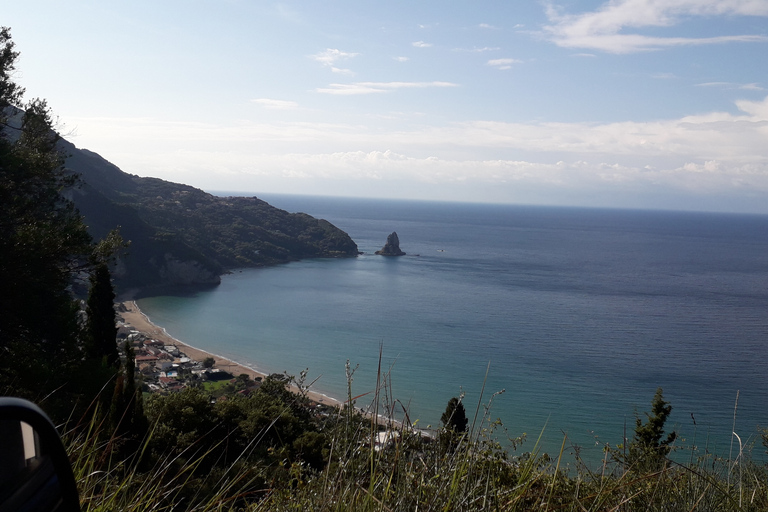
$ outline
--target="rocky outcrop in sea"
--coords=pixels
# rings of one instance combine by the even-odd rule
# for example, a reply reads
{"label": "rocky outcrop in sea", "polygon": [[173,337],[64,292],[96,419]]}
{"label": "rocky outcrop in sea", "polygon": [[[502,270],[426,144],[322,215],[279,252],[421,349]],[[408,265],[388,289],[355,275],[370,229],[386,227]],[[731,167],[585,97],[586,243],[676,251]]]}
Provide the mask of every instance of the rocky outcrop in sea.
{"label": "rocky outcrop in sea", "polygon": [[401,250],[399,244],[399,240],[398,236],[396,232],[392,232],[387,238],[385,246],[380,250],[374,253],[378,255],[389,256],[402,256],[407,254]]}

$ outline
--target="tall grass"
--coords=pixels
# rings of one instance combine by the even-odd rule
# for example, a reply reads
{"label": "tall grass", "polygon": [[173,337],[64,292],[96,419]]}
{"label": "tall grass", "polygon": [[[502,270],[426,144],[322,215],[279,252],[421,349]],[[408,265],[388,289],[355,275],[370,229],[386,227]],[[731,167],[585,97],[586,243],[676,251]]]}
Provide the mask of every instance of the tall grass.
{"label": "tall grass", "polygon": [[[531,510],[554,511],[768,511],[768,466],[750,460],[753,444],[747,443],[734,459],[719,457],[690,448],[690,455],[674,457],[656,465],[628,464],[617,447],[606,447],[604,461],[597,469],[577,459],[575,465],[563,470],[563,455],[568,441],[566,435],[555,460],[539,451],[541,435],[529,448],[523,438],[509,440],[510,449],[504,448],[497,439],[506,434],[501,423],[491,417],[494,394],[485,401],[482,392],[470,430],[445,442],[446,430],[424,433],[412,427],[406,413],[398,420],[392,416],[399,402],[392,396],[389,374],[380,370],[375,391],[364,398],[372,400],[369,417],[358,412],[352,386],[354,370],[348,366],[348,402],[326,422],[328,440],[325,466],[317,471],[298,460],[284,462],[290,478],[269,484],[258,463],[245,463],[247,453],[227,468],[201,475],[197,468],[209,453],[192,447],[175,457],[162,458],[146,468],[146,452],[153,436],[152,430],[128,457],[117,457],[120,439],[105,435],[105,426],[95,420],[65,436],[85,511],[183,510],[188,511],[238,510],[259,511],[524,511]],[[386,448],[375,444],[378,433],[395,432]]]}
{"label": "tall grass", "polygon": [[161,457],[147,468],[147,453],[152,437],[151,431],[137,449],[126,457],[122,455],[121,445],[126,441],[113,435],[105,436],[105,423],[100,422],[98,412],[84,428],[76,428],[65,434],[64,439],[72,464],[79,491],[82,511],[154,511],[175,510],[206,511],[227,509],[240,498],[249,481],[253,479],[252,473],[234,465],[227,471],[215,472],[202,479],[197,473],[198,467],[209,453],[190,451],[175,456]]}
{"label": "tall grass", "polygon": [[[491,408],[494,395],[484,404],[482,390],[470,431],[449,448],[439,442],[442,431],[436,433],[437,438],[428,438],[404,421],[392,446],[383,450],[372,449],[372,439],[383,429],[392,427],[387,422],[351,423],[353,436],[334,434],[335,456],[321,472],[306,474],[299,486],[274,490],[255,509],[268,511],[299,510],[322,511],[358,510],[362,511],[429,510],[452,511],[497,510],[638,511],[712,511],[729,510],[768,511],[768,468],[749,459],[750,450],[741,450],[735,460],[721,458],[707,453],[700,455],[692,446],[688,464],[682,464],[666,458],[661,465],[627,464],[619,448],[606,447],[603,463],[596,469],[578,460],[575,469],[561,470],[567,439],[566,435],[555,461],[539,451],[541,435],[527,451],[517,454],[523,439],[510,440],[513,452],[503,448],[497,440],[503,428],[500,422],[492,420]],[[391,401],[372,409],[394,410],[387,374],[379,375],[373,403],[384,400]],[[348,407],[343,413],[350,420],[352,408]],[[349,399],[353,397],[350,378]],[[345,449],[338,449],[346,441]]]}

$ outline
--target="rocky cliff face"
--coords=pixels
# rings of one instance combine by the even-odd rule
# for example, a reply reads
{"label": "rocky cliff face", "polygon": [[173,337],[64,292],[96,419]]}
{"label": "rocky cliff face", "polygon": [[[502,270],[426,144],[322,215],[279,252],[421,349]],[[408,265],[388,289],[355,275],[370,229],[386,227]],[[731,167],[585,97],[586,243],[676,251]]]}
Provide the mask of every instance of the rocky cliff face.
{"label": "rocky cliff face", "polygon": [[387,238],[385,246],[381,250],[374,252],[378,255],[389,256],[402,256],[407,254],[401,250],[399,244],[399,240],[398,236],[396,232],[392,232]]}
{"label": "rocky cliff face", "polygon": [[[159,265],[158,272],[162,280],[167,283],[175,285],[181,285],[204,284],[215,285],[219,284],[221,280],[219,276],[203,266],[200,262],[192,260],[188,261],[181,261],[170,254],[166,252],[163,263]],[[156,263],[153,259],[151,263]]]}

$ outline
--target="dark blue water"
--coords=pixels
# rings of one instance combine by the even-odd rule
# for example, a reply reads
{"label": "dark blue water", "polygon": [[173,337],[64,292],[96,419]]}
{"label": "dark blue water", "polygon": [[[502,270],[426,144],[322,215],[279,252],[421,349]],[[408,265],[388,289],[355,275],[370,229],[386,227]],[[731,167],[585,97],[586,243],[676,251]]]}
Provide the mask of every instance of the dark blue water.
{"label": "dark blue water", "polygon": [[[224,277],[221,287],[189,297],[161,297],[139,301],[148,316],[184,341],[268,371],[298,372],[307,367],[316,389],[338,397],[346,396],[345,361],[359,366],[352,385],[354,396],[373,391],[380,347],[384,347],[383,367],[391,373],[391,394],[420,426],[436,425],[448,399],[463,392],[470,418],[496,393],[488,416],[501,419],[510,436],[528,433],[527,450],[544,428],[544,449],[556,453],[564,435],[596,458],[603,443],[617,444],[633,428],[635,412],[647,410],[658,386],[674,407],[671,419],[684,441],[728,455],[737,390],[739,394],[735,431],[745,440],[755,437],[758,425],[768,426],[768,216],[579,209],[262,196],[277,207],[324,217],[349,233],[365,254],[356,259],[305,261],[272,268],[248,270]],[[388,258],[373,255],[391,231],[397,231],[406,257]],[[370,395],[358,399],[362,406]]]}

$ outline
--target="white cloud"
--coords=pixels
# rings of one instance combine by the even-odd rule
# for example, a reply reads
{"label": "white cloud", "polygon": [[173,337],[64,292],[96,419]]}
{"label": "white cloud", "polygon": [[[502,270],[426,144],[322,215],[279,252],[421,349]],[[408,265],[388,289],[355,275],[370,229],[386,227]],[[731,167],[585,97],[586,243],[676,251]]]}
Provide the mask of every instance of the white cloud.
{"label": "white cloud", "polygon": [[409,58],[404,56],[397,56],[392,58],[395,59],[393,60],[400,62],[405,62],[409,60]]}
{"label": "white cloud", "polygon": [[298,103],[293,101],[282,100],[262,98],[250,100],[254,103],[260,104],[262,106],[267,109],[282,110],[294,110],[298,108]]}
{"label": "white cloud", "polygon": [[506,70],[511,69],[512,64],[521,63],[522,61],[514,59],[508,58],[501,58],[499,59],[492,59],[487,62],[487,65],[494,67],[501,70]]}
{"label": "white cloud", "polygon": [[427,43],[423,41],[417,41],[412,43],[412,46],[420,48],[426,48],[434,46],[430,43]]}
{"label": "white cloud", "polygon": [[700,87],[717,87],[728,86],[732,86],[733,84],[729,82],[704,82],[706,83],[695,84],[695,86]]}
{"label": "white cloud", "polygon": [[679,37],[662,37],[623,33],[627,29],[639,29],[653,27],[671,27],[692,16],[704,17],[723,16],[768,16],[768,2],[760,0],[612,0],[595,11],[577,15],[561,15],[555,7],[548,7],[547,16],[552,24],[544,27],[546,34],[559,46],[570,48],[588,48],[617,54],[651,50],[674,46],[717,44],[732,42],[768,42],[768,36],[749,34],[697,38]]}
{"label": "white cloud", "polygon": [[750,90],[755,91],[761,91],[765,89],[757,84],[758,83],[740,84],[729,82],[707,82],[705,83],[695,84],[695,86],[700,87],[720,87],[730,89]]}
{"label": "white cloud", "polygon": [[422,118],[426,115],[422,112],[414,111],[391,111],[385,114],[381,114],[372,116],[372,117],[377,119],[398,120],[406,120],[418,118]]}
{"label": "white cloud", "polygon": [[469,52],[480,53],[490,51],[496,51],[500,50],[500,47],[483,47],[479,48],[466,49],[462,48],[456,48],[452,51],[458,51]]}
{"label": "white cloud", "polygon": [[316,92],[324,94],[341,95],[358,95],[387,92],[386,89],[369,85],[363,83],[341,84],[334,83],[325,88],[317,88]]}
{"label": "white cloud", "polygon": [[481,23],[477,26],[480,28],[485,29],[496,29],[499,27],[496,27],[490,24],[485,23]]}
{"label": "white cloud", "polygon": [[349,69],[339,68],[332,66],[331,71],[335,73],[344,75],[351,76],[355,74],[352,70]]}
{"label": "white cloud", "polygon": [[257,183],[272,179],[289,179],[294,190],[303,183],[334,182],[339,185],[326,185],[329,189],[344,190],[348,183],[367,182],[366,189],[371,190],[387,187],[389,183],[440,186],[461,184],[464,194],[472,193],[473,187],[489,185],[495,189],[502,187],[535,187],[555,193],[559,190],[612,190],[617,192],[651,189],[677,193],[716,194],[726,190],[732,193],[768,193],[768,166],[756,164],[731,165],[717,160],[683,161],[676,165],[660,167],[625,164],[599,159],[571,159],[548,161],[525,159],[456,159],[433,155],[415,156],[402,152],[383,149],[310,153],[256,154],[246,156],[235,154],[212,154],[205,151],[189,150],[164,155],[153,162],[167,168],[182,165],[187,171],[196,170],[205,174],[208,188],[222,188],[224,178],[231,177],[231,183],[242,183],[246,176],[258,177]]}
{"label": "white cloud", "polygon": [[337,61],[349,59],[361,55],[358,53],[346,52],[336,49],[331,49],[329,48],[322,52],[309,56],[314,60],[326,66],[333,67]]}
{"label": "white cloud", "polygon": [[[148,119],[67,119],[68,123],[77,126],[77,144],[98,151],[126,171],[217,189],[232,188],[246,176],[299,180],[320,179],[412,183],[465,183],[467,187],[479,184],[518,184],[550,190],[598,190],[631,192],[643,189],[702,194],[768,194],[768,96],[759,101],[737,101],[738,114],[714,112],[651,122],[579,123],[509,123],[483,120],[387,131],[378,126],[323,123],[263,123],[245,122],[229,125],[206,123],[171,123]],[[412,87],[434,87],[441,82],[363,82],[351,86],[383,91]],[[232,175],[231,185],[221,181]]]}
{"label": "white cloud", "polygon": [[326,88],[319,88],[315,90],[319,93],[341,95],[356,95],[386,92],[391,90],[409,88],[430,88],[435,87],[439,88],[452,87],[457,87],[458,84],[447,82],[434,81],[432,82],[360,82],[348,84],[331,84]]}
{"label": "white cloud", "polygon": [[[128,140],[132,143],[145,138],[161,147],[167,143],[172,147],[176,142],[190,143],[195,146],[202,142],[306,141],[310,140],[331,146],[338,142],[350,141],[364,145],[380,143],[391,148],[411,147],[463,147],[483,153],[493,150],[519,150],[541,154],[570,154],[579,159],[589,155],[612,155],[613,159],[626,157],[642,160],[660,157],[673,159],[760,162],[768,164],[765,145],[768,140],[768,96],[758,101],[740,100],[735,103],[741,114],[736,115],[725,112],[714,112],[655,122],[575,123],[511,123],[480,120],[385,133],[350,125],[302,122],[273,124],[259,123],[242,123],[230,126],[198,122],[163,122],[150,118],[68,118],[67,123],[77,127],[78,139],[106,140],[114,137],[115,141]],[[383,91],[404,88],[453,87],[457,85],[445,82],[362,82],[351,86],[368,87]],[[98,150],[99,143],[88,146]]]}
{"label": "white cloud", "polygon": [[[756,120],[762,120],[764,129],[766,124],[768,124],[768,96],[763,101],[750,101],[744,100],[736,101],[736,106],[743,112],[747,113],[752,118]],[[767,135],[768,130],[764,130],[763,133]]]}

